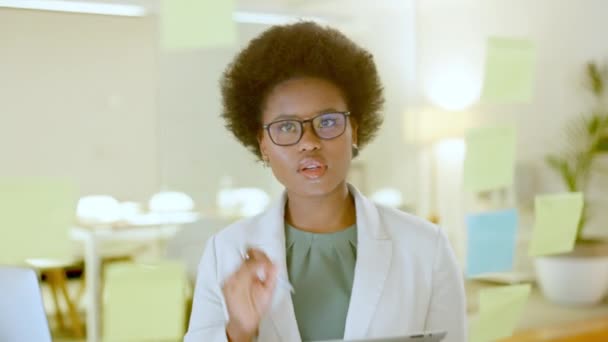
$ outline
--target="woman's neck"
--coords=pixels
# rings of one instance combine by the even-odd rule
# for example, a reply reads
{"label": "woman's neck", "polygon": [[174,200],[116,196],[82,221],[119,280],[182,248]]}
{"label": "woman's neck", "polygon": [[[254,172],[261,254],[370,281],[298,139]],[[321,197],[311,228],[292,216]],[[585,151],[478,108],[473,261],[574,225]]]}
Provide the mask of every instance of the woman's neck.
{"label": "woman's neck", "polygon": [[330,193],[323,196],[300,196],[296,194],[288,193],[287,203],[285,209],[285,219],[288,224],[301,230],[316,233],[330,233],[340,231],[355,224],[356,220],[356,211],[353,197],[349,192],[348,188],[344,182]]}

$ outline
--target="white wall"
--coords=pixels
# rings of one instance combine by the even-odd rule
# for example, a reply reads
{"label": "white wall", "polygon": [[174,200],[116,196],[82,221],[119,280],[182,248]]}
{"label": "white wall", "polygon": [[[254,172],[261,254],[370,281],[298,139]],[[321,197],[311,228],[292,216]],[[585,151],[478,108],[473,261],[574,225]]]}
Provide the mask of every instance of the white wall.
{"label": "white wall", "polygon": [[[224,175],[232,175],[237,185],[262,187],[276,195],[280,189],[268,170],[263,169],[226,131],[220,118],[219,76],[238,49],[163,53],[157,52],[157,30],[155,18],[127,18],[0,9],[0,117],[1,175],[58,175],[78,178],[84,193],[105,192],[126,199],[143,200],[160,187],[188,191],[204,207],[212,206],[219,179]],[[465,109],[472,126],[503,121],[515,122],[519,130],[519,160],[541,170],[539,190],[556,188],[555,177],[549,176],[541,161],[544,154],[558,147],[564,122],[586,109],[586,101],[577,88],[582,66],[588,59],[608,56],[608,44],[603,36],[608,24],[604,18],[608,3],[601,0],[476,1],[470,0],[392,1],[389,10],[374,12],[368,6],[360,8],[340,7],[342,18],[354,10],[358,21],[346,26],[347,34],[370,50],[375,56],[386,91],[386,121],[378,137],[361,155],[358,162],[366,169],[365,181],[368,192],[387,186],[394,186],[402,190],[409,206],[421,207],[417,185],[423,177],[418,167],[418,147],[403,132],[403,112],[422,113],[434,88],[442,87],[442,79],[455,70],[458,82],[450,89],[475,100],[481,86],[485,39],[490,35],[529,37],[537,42],[539,59],[534,102],[525,105],[481,106],[475,102]],[[259,25],[241,25],[239,48],[265,28]]]}
{"label": "white wall", "polygon": [[71,178],[77,181],[83,194],[108,193],[123,199],[143,200],[158,189],[159,176],[157,153],[156,89],[157,81],[154,30],[154,23],[148,18],[132,18],[31,11],[0,8],[0,176],[46,176]]}
{"label": "white wall", "polygon": [[[77,179],[85,193],[108,193],[123,199],[144,200],[159,188],[189,192],[203,208],[212,207],[222,176],[233,176],[236,186],[258,186],[277,196],[281,189],[269,170],[262,167],[227,131],[220,117],[221,103],[218,81],[222,72],[238,50],[265,29],[265,25],[239,24],[240,42],[235,48],[178,52],[157,51],[157,17],[131,18],[1,9],[2,77],[0,84],[3,88],[2,115],[6,124],[2,128],[3,155],[9,155],[1,175],[39,175],[64,176]],[[330,24],[341,25],[350,36],[374,53],[386,90],[386,122],[376,141],[363,152],[358,162],[365,170],[364,183],[369,191],[385,186],[412,187],[405,161],[409,155],[402,149],[401,116],[404,106],[414,94],[404,90],[408,85],[413,88],[415,71],[412,0],[397,4],[397,10],[372,12],[368,7],[338,8],[341,18],[356,18]],[[19,151],[13,149],[14,141],[21,141]],[[406,196],[407,202],[413,202],[412,196]]]}
{"label": "white wall", "polygon": [[[434,93],[447,87],[451,93],[457,93],[470,98],[472,103],[464,109],[467,122],[462,128],[507,122],[514,123],[518,130],[518,160],[521,168],[526,168],[520,181],[528,185],[527,193],[558,191],[563,189],[558,179],[544,164],[543,159],[547,153],[558,151],[563,144],[565,123],[589,109],[590,102],[580,86],[585,63],[593,59],[608,62],[608,41],[604,38],[608,29],[608,2],[601,0],[570,1],[566,0],[486,0],[482,1],[466,0],[422,0],[417,2],[417,20],[419,87],[423,93],[425,103],[432,106],[439,104]],[[535,86],[536,92],[533,101],[527,104],[499,105],[480,105],[478,101],[481,84],[486,40],[487,36],[499,36],[529,38],[536,43],[538,59]],[[531,196],[520,202],[522,213],[522,229],[530,229],[532,224],[531,211]],[[598,216],[590,227],[590,231],[602,231],[606,234],[605,224],[607,217]],[[461,193],[442,193],[439,199],[445,207],[456,198],[463,198]],[[447,228],[463,230],[463,222],[449,222]]]}
{"label": "white wall", "polygon": [[[476,102],[467,109],[475,116],[476,125],[504,121],[517,123],[520,136],[518,153],[521,160],[535,161],[555,145],[564,123],[588,107],[588,98],[581,92],[580,83],[584,64],[591,59],[608,60],[608,42],[603,38],[608,26],[605,16],[608,11],[608,2],[600,0],[585,0],[576,2],[565,0],[514,1],[496,0],[479,1],[465,0],[442,1],[438,0],[418,1],[419,66],[421,71],[420,88],[430,88],[441,84],[443,72],[436,75],[436,70],[462,69],[467,70],[472,84],[456,84],[456,87],[469,87],[478,93],[481,86],[485,41],[488,36],[501,36],[529,38],[537,44],[538,61],[536,75],[536,93],[532,103],[520,105],[480,105]],[[454,91],[463,91],[455,87]]]}
{"label": "white wall", "polygon": [[416,60],[416,22],[414,1],[400,1],[399,6],[395,6],[390,10],[372,12],[368,11],[365,17],[368,29],[354,36],[355,40],[373,53],[385,91],[385,121],[376,139],[361,153],[361,160],[367,169],[366,189],[369,193],[384,187],[395,187],[403,192],[405,204],[413,208],[417,206],[417,147],[403,139],[403,113],[410,107],[414,106],[418,100]]}
{"label": "white wall", "polygon": [[161,182],[163,187],[189,192],[204,207],[208,208],[215,205],[215,195],[219,187],[220,179],[225,176],[232,177],[236,186],[256,186],[272,192],[276,195],[278,191],[269,169],[264,169],[261,164],[256,162],[254,156],[238,143],[224,127],[224,122],[221,116],[221,99],[219,85],[220,76],[239,48],[248,42],[251,35],[256,34],[262,29],[259,25],[240,25],[240,44],[232,49],[197,50],[181,52],[160,52],[159,114],[161,167]]}
{"label": "white wall", "polygon": [[[219,185],[219,180],[226,175],[234,177],[236,185],[261,187],[276,196],[281,189],[269,170],[256,163],[253,155],[244,149],[223,126],[225,122],[220,118],[221,104],[218,81],[222,72],[238,51],[268,26],[239,24],[240,43],[235,49],[205,50],[186,52],[161,52],[160,85],[160,115],[162,182],[164,186],[189,192],[206,207],[213,206],[214,197]],[[386,92],[385,123],[376,140],[363,151],[356,163],[364,168],[364,184],[368,192],[386,186],[394,186],[407,192],[406,201],[410,203],[414,201],[415,183],[409,164],[415,156],[404,148],[401,132],[402,111],[414,94],[415,89],[414,18],[413,1],[403,1],[392,11],[366,12],[364,17],[359,17],[359,8],[341,8],[342,14],[356,19],[346,25],[342,22],[328,22],[332,25],[345,28],[347,35],[368,49],[374,54]]]}

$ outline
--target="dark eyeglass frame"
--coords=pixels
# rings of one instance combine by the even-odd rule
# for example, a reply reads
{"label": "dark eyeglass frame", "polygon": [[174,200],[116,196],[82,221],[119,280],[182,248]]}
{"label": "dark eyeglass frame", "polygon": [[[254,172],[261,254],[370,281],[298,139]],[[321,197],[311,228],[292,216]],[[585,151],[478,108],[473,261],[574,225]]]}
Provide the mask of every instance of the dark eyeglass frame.
{"label": "dark eyeglass frame", "polygon": [[[333,111],[321,113],[311,118],[305,120],[291,119],[283,119],[271,122],[262,126],[267,133],[273,143],[278,146],[292,146],[298,144],[302,138],[304,134],[304,124],[310,122],[313,133],[320,139],[325,140],[332,140],[337,138],[344,134],[346,130],[348,118],[351,114],[349,111]],[[330,114],[340,114],[344,116],[344,124],[343,131],[339,134],[331,138],[324,138],[318,135],[312,123],[316,118]],[[271,125],[287,121],[292,122],[298,122],[300,125],[300,135],[298,139],[293,143],[289,144],[280,144],[275,142],[270,131],[270,127]]]}

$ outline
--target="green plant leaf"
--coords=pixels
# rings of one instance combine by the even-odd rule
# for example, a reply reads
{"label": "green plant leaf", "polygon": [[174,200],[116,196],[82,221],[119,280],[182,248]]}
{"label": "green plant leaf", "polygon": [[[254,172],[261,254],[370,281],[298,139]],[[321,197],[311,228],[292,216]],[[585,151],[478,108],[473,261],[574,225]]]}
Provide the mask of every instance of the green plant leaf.
{"label": "green plant leaf", "polygon": [[582,114],[582,115],[571,120],[565,128],[567,140],[565,141],[567,142],[564,147],[564,153],[565,159],[573,158],[580,153],[581,149],[586,148],[589,144],[590,137],[588,124],[587,122],[588,120],[586,115]]}
{"label": "green plant leaf", "polygon": [[603,76],[598,66],[595,62],[591,62],[587,64],[587,81],[589,86],[594,94],[598,96],[602,94],[604,89],[604,81]]}
{"label": "green plant leaf", "polygon": [[608,153],[608,136],[606,136],[601,138],[600,138],[595,146],[594,150],[599,153]]}
{"label": "green plant leaf", "polygon": [[569,191],[574,192],[578,191],[577,184],[577,179],[576,174],[572,170],[567,163],[563,163],[562,166],[561,170],[561,174],[564,179]]}
{"label": "green plant leaf", "polygon": [[[560,175],[568,190],[572,192],[584,192],[589,184],[592,174],[608,175],[608,169],[604,163],[597,162],[599,158],[603,158],[608,155],[608,111],[606,98],[608,75],[608,64],[599,64],[595,62],[589,62],[585,67],[585,88],[595,96],[595,103],[591,111],[584,113],[566,125],[563,139],[564,144],[561,151],[558,155],[549,155],[545,159],[548,165]],[[592,204],[585,199],[583,210],[578,229],[577,241],[582,240],[582,232],[592,214]]]}
{"label": "green plant leaf", "polygon": [[559,172],[561,172],[562,166],[565,162],[565,161],[558,157],[553,155],[550,155],[545,158],[546,163],[550,166],[550,167]]}
{"label": "green plant leaf", "polygon": [[604,112],[599,112],[598,115],[599,116],[601,117],[600,124],[599,132],[602,134],[606,133],[607,135],[608,133],[608,111]]}
{"label": "green plant leaf", "polygon": [[596,115],[592,116],[587,122],[587,130],[589,134],[594,135],[598,130],[598,129],[600,126],[601,118]]}

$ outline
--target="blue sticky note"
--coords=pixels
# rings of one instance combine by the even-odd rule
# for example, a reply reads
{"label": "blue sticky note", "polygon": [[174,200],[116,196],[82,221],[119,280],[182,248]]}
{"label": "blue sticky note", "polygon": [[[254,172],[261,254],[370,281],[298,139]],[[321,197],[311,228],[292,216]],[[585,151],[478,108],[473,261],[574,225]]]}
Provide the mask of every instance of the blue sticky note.
{"label": "blue sticky note", "polygon": [[471,277],[486,273],[490,273],[510,271],[513,267],[517,228],[518,224],[518,215],[516,209],[504,210],[471,215],[467,216],[467,268],[467,276]]}

